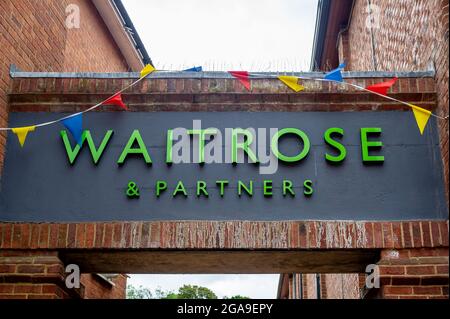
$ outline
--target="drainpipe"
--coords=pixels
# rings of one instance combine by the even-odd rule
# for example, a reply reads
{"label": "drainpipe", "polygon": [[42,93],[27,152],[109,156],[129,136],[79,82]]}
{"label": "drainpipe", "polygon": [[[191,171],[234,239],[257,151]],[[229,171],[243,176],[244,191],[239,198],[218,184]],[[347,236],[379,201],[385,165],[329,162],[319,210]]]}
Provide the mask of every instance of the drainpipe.
{"label": "drainpipe", "polygon": [[303,299],[303,275],[301,274],[299,274],[299,299]]}
{"label": "drainpipe", "polygon": [[372,55],[373,65],[374,71],[378,71],[377,68],[377,61],[375,51],[375,41],[372,23],[372,19],[371,12],[372,14],[371,4],[372,6],[371,0],[367,0],[368,7],[368,11],[370,24],[370,28],[372,47]]}
{"label": "drainpipe", "polygon": [[316,289],[317,299],[321,299],[321,285],[320,274],[316,274]]}

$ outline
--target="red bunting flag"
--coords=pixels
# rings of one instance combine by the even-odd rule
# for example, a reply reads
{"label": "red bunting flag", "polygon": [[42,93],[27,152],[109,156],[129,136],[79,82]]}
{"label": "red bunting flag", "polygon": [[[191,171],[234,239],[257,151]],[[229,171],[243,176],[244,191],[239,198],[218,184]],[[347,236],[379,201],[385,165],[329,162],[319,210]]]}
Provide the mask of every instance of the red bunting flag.
{"label": "red bunting flag", "polygon": [[243,84],[246,89],[250,91],[250,84],[249,73],[246,71],[229,71],[229,72],[232,76],[236,78]]}
{"label": "red bunting flag", "polygon": [[115,105],[120,107],[124,109],[124,110],[128,110],[127,106],[124,103],[122,99],[122,95],[119,93],[110,98],[103,103],[101,104],[104,105]]}
{"label": "red bunting flag", "polygon": [[386,82],[376,84],[366,87],[367,90],[383,95],[387,95],[387,91],[395,84],[398,79],[397,77],[396,77],[391,80]]}

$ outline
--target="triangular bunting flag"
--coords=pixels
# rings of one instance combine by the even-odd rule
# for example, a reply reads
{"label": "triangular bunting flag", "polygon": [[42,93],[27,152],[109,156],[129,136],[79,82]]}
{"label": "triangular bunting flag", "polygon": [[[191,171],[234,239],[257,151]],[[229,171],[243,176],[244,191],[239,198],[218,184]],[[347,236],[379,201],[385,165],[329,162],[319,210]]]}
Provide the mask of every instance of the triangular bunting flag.
{"label": "triangular bunting flag", "polygon": [[249,73],[246,71],[229,71],[230,74],[234,77],[238,79],[244,86],[247,90],[250,90],[250,86]]}
{"label": "triangular bunting flag", "polygon": [[342,78],[341,70],[340,69],[336,69],[330,72],[325,75],[325,79],[334,81],[341,82],[343,81],[343,76]]}
{"label": "triangular bunting flag", "polygon": [[82,135],[83,131],[82,124],[82,113],[80,113],[72,117],[66,119],[62,121],[63,125],[68,129],[77,143],[77,144],[81,146],[82,142]]}
{"label": "triangular bunting flag", "polygon": [[188,69],[184,70],[184,72],[202,72],[203,70],[201,66],[197,67],[195,67]]}
{"label": "triangular bunting flag", "polygon": [[304,90],[306,88],[298,83],[299,78],[294,76],[280,76],[277,78],[290,88],[296,92],[299,92]]}
{"label": "triangular bunting flag", "polygon": [[408,105],[412,108],[412,109],[418,126],[421,134],[422,136],[423,134],[426,126],[432,113],[428,110],[419,107],[411,104]]}
{"label": "triangular bunting flag", "polygon": [[366,87],[367,90],[383,95],[387,95],[387,91],[395,84],[398,79],[399,78],[393,78],[392,80],[381,83],[376,84]]}
{"label": "triangular bunting flag", "polygon": [[343,82],[343,79],[341,71],[345,68],[346,65],[345,62],[339,65],[339,67],[327,73],[326,73],[324,78],[328,80],[340,82]]}
{"label": "triangular bunting flag", "polygon": [[151,64],[147,64],[141,71],[140,74],[140,78],[143,78],[152,73],[156,71],[156,70]]}
{"label": "triangular bunting flag", "polygon": [[27,138],[27,133],[35,131],[36,126],[28,126],[30,127],[26,127],[16,128],[12,129],[12,132],[17,135],[18,139],[21,146],[22,147],[24,146],[26,138]]}
{"label": "triangular bunting flag", "polygon": [[124,109],[124,110],[128,110],[127,106],[124,103],[122,99],[122,95],[119,93],[118,93],[101,104],[104,105],[115,105],[120,107]]}

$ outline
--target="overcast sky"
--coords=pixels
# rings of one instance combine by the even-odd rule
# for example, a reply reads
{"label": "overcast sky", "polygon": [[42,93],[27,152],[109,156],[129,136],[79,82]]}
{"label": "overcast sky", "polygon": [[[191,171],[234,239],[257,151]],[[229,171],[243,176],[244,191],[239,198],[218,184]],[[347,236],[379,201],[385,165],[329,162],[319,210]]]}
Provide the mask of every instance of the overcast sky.
{"label": "overcast sky", "polygon": [[[164,0],[122,0],[156,68],[162,70],[181,70],[195,66],[201,66],[206,70],[223,71],[236,70],[259,71],[305,71],[309,69],[314,34],[317,0]],[[239,294],[254,298],[276,298],[279,275],[270,275],[132,275],[128,282],[136,286],[143,286],[153,290],[159,287],[165,290],[175,291],[184,284],[192,284],[205,286],[213,290],[220,298]]]}
{"label": "overcast sky", "polygon": [[195,66],[203,66],[205,70],[289,71],[303,71],[309,69],[315,25],[317,0],[145,0],[122,0],[144,44],[156,67],[160,69],[179,70]]}

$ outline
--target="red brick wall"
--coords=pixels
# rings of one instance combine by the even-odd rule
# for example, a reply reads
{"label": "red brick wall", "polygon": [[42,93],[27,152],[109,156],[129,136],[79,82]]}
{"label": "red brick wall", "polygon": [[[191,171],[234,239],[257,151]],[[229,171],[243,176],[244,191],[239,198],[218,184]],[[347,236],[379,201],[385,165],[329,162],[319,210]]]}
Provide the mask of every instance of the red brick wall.
{"label": "red brick wall", "polygon": [[[308,80],[303,81],[306,90],[299,94],[293,92],[277,79],[251,79],[251,92],[247,91],[237,80],[225,78],[212,79],[206,78],[151,78],[140,82],[123,94],[123,99],[131,111],[147,112],[182,111],[200,112],[207,111],[248,111],[310,112],[377,111],[410,110],[402,104],[379,98],[367,92],[361,92],[352,87]],[[73,112],[88,108],[131,83],[133,79],[35,78],[14,78],[12,85],[9,105],[12,112]],[[405,99],[424,108],[431,109],[436,105],[435,84],[432,78],[401,77],[393,88],[391,96],[400,99]],[[346,78],[347,82],[364,86],[385,80],[382,78]],[[115,107],[104,107],[103,111],[119,110]]]}
{"label": "red brick wall", "polygon": [[303,276],[303,281],[304,285],[303,298],[306,299],[316,299],[318,298],[317,293],[317,285],[316,274],[306,274],[304,275]]}
{"label": "red brick wall", "polygon": [[90,0],[66,0],[66,2],[78,5],[80,7],[81,21],[80,29],[71,29],[66,32],[66,41],[64,51],[64,56],[63,71],[72,72],[81,72],[85,71],[100,72],[116,72],[131,71],[120,51],[98,12]]}
{"label": "red brick wall", "polygon": [[[231,249],[244,250],[265,249],[288,250],[317,249],[321,250],[338,249],[407,249],[425,247],[448,247],[448,223],[435,221],[407,222],[285,222],[197,222],[144,222],[57,224],[0,224],[0,249],[47,249],[61,251],[68,249],[92,250],[99,249],[157,249],[166,250],[205,249],[210,250]],[[381,100],[369,94],[335,84],[304,81],[306,91],[296,95],[274,78],[251,80],[252,90],[248,93],[237,80],[230,79],[168,78],[142,80],[137,86],[124,93],[124,101],[132,111],[265,111],[269,110],[288,111],[351,111],[406,110],[404,106],[397,103]],[[132,79],[87,79],[17,78],[13,80],[10,98],[10,109],[19,112],[35,111],[58,112],[67,112],[84,109],[130,83]],[[400,78],[392,93],[425,108],[433,108],[435,104],[435,84],[432,78]],[[304,276],[306,298],[314,298],[316,292],[315,275],[309,274]],[[380,78],[357,78],[346,80],[363,86],[378,82]],[[323,297],[337,296],[337,288],[330,285],[322,285]],[[332,277],[322,276],[322,281],[329,282]],[[64,106],[56,102],[65,101]],[[224,238],[218,242],[215,238]]]}
{"label": "red brick wall", "polygon": [[102,278],[95,274],[83,274],[81,277],[81,283],[84,287],[85,291],[84,296],[85,299],[126,299],[126,289],[127,277],[124,275],[120,275],[110,280],[115,284],[113,285],[109,284]]}
{"label": "red brick wall", "polygon": [[68,295],[62,288],[55,284],[45,284],[23,283],[19,283],[0,283],[0,299],[68,299]]}
{"label": "red brick wall", "polygon": [[69,293],[65,291],[64,280],[64,267],[58,256],[58,252],[18,251],[8,251],[2,250],[0,253],[0,299],[60,299],[69,298]]}
{"label": "red brick wall", "polygon": [[65,269],[57,251],[29,250],[0,250],[0,299],[64,299],[73,298],[96,299],[126,299],[126,288],[127,276],[118,274],[112,281],[114,285],[108,283],[97,275],[91,274],[82,274],[80,282],[81,284],[80,289],[67,289],[65,282]]}
{"label": "red brick wall", "polygon": [[[57,72],[68,71],[91,71],[104,72],[125,71],[129,69],[124,59],[92,3],[88,0],[50,0],[46,1],[28,0],[1,0],[0,5],[0,127],[6,127],[8,122],[7,93],[10,87],[9,66],[14,64],[24,71],[53,71]],[[72,2],[80,7],[81,25],[80,29],[70,29],[65,28],[66,12],[66,6]],[[3,164],[3,150],[5,143],[5,134],[0,134],[0,171]]]}
{"label": "red brick wall", "polygon": [[360,299],[359,280],[359,274],[321,274],[322,284],[322,297],[328,299]]}
{"label": "red brick wall", "polygon": [[[0,249],[28,249],[33,250],[40,249],[53,250],[76,249],[193,249],[322,249],[395,249],[444,248],[448,247],[448,221],[375,222],[351,222],[309,221],[305,222],[289,221],[265,222],[236,221],[232,222],[206,221],[170,221],[165,222],[118,222],[96,223],[55,223],[51,224],[7,223],[0,223]],[[224,238],[219,241],[215,238]]]}
{"label": "red brick wall", "polygon": [[[347,61],[347,70],[354,71],[422,71],[434,68],[436,72],[435,76],[437,97],[437,106],[434,112],[441,116],[448,116],[449,111],[448,84],[449,74],[448,67],[448,13],[449,7],[448,0],[371,0],[372,8],[371,15],[373,19],[372,28],[368,22],[368,0],[355,0],[354,6],[348,30],[342,34],[338,40],[338,53],[340,61]],[[432,287],[394,286],[383,286],[380,296],[390,298],[420,298],[448,296],[448,251],[443,254],[447,260],[447,286]],[[449,179],[448,144],[448,120],[438,120],[438,124],[443,162],[445,184],[448,185]],[[335,278],[326,282],[327,287],[338,286],[341,278]],[[432,264],[431,268],[442,270],[446,267]],[[405,266],[397,269],[406,271],[402,276],[409,276]],[[405,262],[421,262],[416,257],[412,261],[404,258]],[[426,274],[428,268],[418,268]],[[419,279],[415,284],[419,286],[422,282]],[[434,254],[433,249],[426,254]],[[384,268],[393,270],[398,268]]]}
{"label": "red brick wall", "polygon": [[[449,4],[448,0],[371,0],[374,23],[372,28],[368,28],[366,22],[368,17],[366,0],[356,0],[349,29],[339,41],[339,56],[348,62],[347,69],[353,71],[418,71],[429,70],[432,66],[436,71],[436,83],[438,102],[436,113],[441,116],[446,116],[450,113],[448,107],[449,101],[448,87],[449,73],[448,57],[449,53],[449,33],[448,20]],[[449,181],[448,156],[448,121],[438,120],[446,185]]]}
{"label": "red brick wall", "polygon": [[430,299],[443,298],[447,299],[449,296],[448,287],[449,279],[449,257],[448,248],[444,249],[434,248],[436,249],[415,249],[393,250],[383,250],[381,255],[380,268],[381,282],[382,286],[379,292],[379,297],[393,299]]}
{"label": "red brick wall", "polygon": [[[28,71],[79,72],[83,71],[102,72],[128,71],[128,66],[93,4],[88,0],[53,0],[49,1],[25,0],[1,0],[0,5],[0,127],[7,126],[8,116],[7,94],[10,88],[9,66],[14,63],[20,70]],[[67,293],[61,287],[53,283],[31,284],[26,282],[26,277],[20,275],[18,280],[13,283],[0,283],[0,298],[67,298]],[[78,5],[80,9],[80,20],[81,24],[79,29],[67,29],[65,25],[66,15],[65,10],[67,5],[72,3]],[[13,272],[21,273],[26,269],[33,266],[39,277],[39,269],[49,267],[42,265],[34,265],[40,260],[27,257],[32,266],[22,265],[16,265]],[[2,133],[0,137],[0,174],[3,164],[3,155],[6,135]],[[5,266],[0,260],[0,273],[6,272]],[[118,289],[113,289],[118,297],[126,292],[124,287],[121,293],[117,294]],[[89,282],[88,277],[85,282],[90,288]],[[94,293],[86,290],[89,294]]]}
{"label": "red brick wall", "polygon": [[[448,248],[435,248],[385,249],[380,252],[380,261],[378,262],[380,278],[380,289],[366,289],[365,284],[365,274],[320,274],[320,299],[348,299],[371,298],[400,299],[449,299],[449,259]],[[316,274],[294,274],[289,277],[289,299],[317,299],[317,285]],[[300,276],[302,277],[303,293],[300,297]],[[442,237],[435,240],[441,242]]]}

